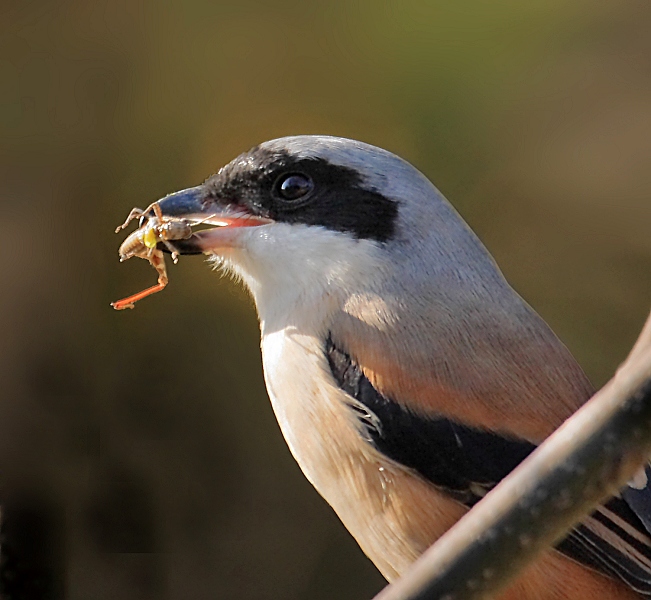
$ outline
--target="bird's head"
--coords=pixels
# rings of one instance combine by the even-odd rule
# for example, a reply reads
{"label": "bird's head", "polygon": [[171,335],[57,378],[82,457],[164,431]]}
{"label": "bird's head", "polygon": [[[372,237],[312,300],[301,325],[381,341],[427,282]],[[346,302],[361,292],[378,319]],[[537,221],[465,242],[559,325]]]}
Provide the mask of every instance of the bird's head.
{"label": "bird's head", "polygon": [[[216,226],[193,234],[191,239],[176,243],[181,253],[205,253],[214,255],[216,261],[241,278],[253,293],[263,324],[277,312],[296,314],[297,309],[315,310],[314,302],[339,306],[354,294],[373,294],[387,281],[411,278],[410,286],[439,272],[474,273],[483,266],[492,271],[492,263],[478,241],[430,181],[406,161],[385,150],[353,140],[324,136],[293,136],[265,142],[233,160],[199,186],[169,195],[158,202],[164,215]],[[386,286],[381,295],[388,296]]]}

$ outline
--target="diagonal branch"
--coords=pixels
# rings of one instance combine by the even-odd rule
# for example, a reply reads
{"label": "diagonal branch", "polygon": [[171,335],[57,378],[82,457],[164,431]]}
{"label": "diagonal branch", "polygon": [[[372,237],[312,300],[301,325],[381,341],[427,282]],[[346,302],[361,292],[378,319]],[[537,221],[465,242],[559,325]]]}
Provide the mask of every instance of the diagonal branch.
{"label": "diagonal branch", "polygon": [[423,555],[402,578],[382,591],[374,600],[465,600],[489,598],[504,588],[524,568],[596,507],[626,484],[651,456],[651,315],[635,346],[612,380],[544,442],[541,446]]}

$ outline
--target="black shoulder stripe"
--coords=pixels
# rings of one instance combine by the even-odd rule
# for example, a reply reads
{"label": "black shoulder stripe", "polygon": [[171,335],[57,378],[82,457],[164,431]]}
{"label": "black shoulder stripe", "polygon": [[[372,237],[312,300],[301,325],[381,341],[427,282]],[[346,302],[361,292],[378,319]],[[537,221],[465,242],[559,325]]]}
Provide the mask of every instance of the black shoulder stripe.
{"label": "black shoulder stripe", "polygon": [[[413,470],[436,487],[470,508],[536,448],[525,440],[504,437],[492,432],[466,426],[442,417],[431,418],[416,414],[378,392],[347,353],[339,349],[328,337],[325,349],[333,377],[337,383],[351,398],[351,406],[363,423],[368,442],[387,457]],[[651,596],[651,538],[638,514],[638,507],[630,505],[626,493],[622,497],[613,497],[567,535],[556,547],[560,552],[584,565],[611,577],[618,578],[643,596]]]}
{"label": "black shoulder stripe", "polygon": [[[534,445],[524,440],[504,437],[494,433],[466,426],[444,418],[429,418],[418,415],[378,393],[348,355],[335,347],[332,341],[328,339],[326,351],[332,372],[339,386],[359,403],[354,407],[360,413],[370,442],[382,453],[393,460],[416,471],[423,477],[468,506],[472,506],[535,449]],[[373,418],[365,418],[361,411],[368,411]]]}

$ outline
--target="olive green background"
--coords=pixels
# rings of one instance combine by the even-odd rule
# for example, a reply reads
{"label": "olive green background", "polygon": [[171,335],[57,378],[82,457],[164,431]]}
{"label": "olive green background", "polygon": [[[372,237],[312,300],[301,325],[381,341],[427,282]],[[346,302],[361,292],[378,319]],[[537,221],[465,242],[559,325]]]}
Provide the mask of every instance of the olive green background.
{"label": "olive green background", "polygon": [[165,291],[120,314],[108,303],[155,283],[155,272],[143,261],[118,262],[115,229],[133,206],[145,206],[169,192],[196,184],[241,152],[266,139],[298,133],[323,133],[361,139],[401,154],[430,177],[483,239],[514,286],[550,323],[599,386],[611,376],[633,342],[651,305],[651,6],[644,0],[377,1],[279,2],[180,0],[0,0],[0,493],[5,504],[4,551],[28,558],[5,569],[31,589],[24,598],[115,599],[370,599],[384,582],[296,467],[277,428],[263,385],[255,309],[245,291],[212,271],[201,257],[185,257],[169,267],[170,283]]}

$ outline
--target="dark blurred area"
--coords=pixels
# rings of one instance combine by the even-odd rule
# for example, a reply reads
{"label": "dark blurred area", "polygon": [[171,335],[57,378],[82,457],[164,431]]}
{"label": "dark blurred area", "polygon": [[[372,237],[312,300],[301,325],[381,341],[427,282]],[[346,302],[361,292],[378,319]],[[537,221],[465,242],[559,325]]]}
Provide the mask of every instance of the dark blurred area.
{"label": "dark blurred area", "polygon": [[298,133],[323,133],[361,139],[403,155],[430,177],[478,232],[518,291],[550,322],[598,386],[607,380],[629,350],[649,309],[651,290],[651,5],[641,0],[499,2],[331,1],[322,3],[186,0],[4,0],[0,5],[0,245],[2,261],[0,303],[0,490],[2,506],[2,594],[9,599],[369,599],[385,583],[295,466],[277,427],[263,385],[255,311],[245,291],[211,271],[200,257],[185,257],[169,269],[169,288],[127,312],[113,312],[108,303],[153,284],[157,275],[145,261],[118,262],[117,249],[122,237],[112,233],[133,206],[145,206],[169,192],[196,184],[241,152],[266,139]]}

